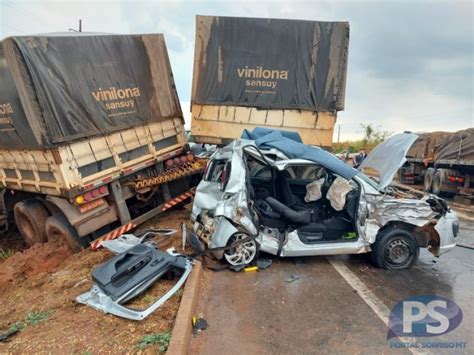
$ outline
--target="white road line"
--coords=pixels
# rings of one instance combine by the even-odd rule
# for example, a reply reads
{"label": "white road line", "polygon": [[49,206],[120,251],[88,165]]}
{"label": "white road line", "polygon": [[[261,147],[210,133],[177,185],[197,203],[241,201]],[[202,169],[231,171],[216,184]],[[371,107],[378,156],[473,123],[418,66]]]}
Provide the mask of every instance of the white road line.
{"label": "white road line", "polygon": [[[338,260],[328,257],[327,259],[336,270],[353,289],[356,290],[358,294],[365,302],[384,323],[387,327],[388,331],[390,313],[390,309],[350,270],[347,267],[344,263]],[[430,354],[430,352],[420,350],[416,348],[407,348],[413,354]],[[405,343],[410,342],[415,343],[416,339],[415,338],[399,337],[400,341]]]}

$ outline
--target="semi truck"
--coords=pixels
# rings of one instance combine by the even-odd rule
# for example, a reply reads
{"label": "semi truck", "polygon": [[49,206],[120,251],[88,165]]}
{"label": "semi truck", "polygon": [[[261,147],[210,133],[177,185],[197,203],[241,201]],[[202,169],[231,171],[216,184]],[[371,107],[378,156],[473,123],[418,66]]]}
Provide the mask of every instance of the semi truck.
{"label": "semi truck", "polygon": [[349,24],[345,22],[320,22],[296,20],[197,16],[191,108],[191,134],[198,143],[224,144],[240,136],[244,129],[251,131],[256,126],[298,132],[304,143],[331,149],[334,128],[338,111],[344,110],[344,105],[349,39]]}
{"label": "semi truck", "polygon": [[455,199],[469,205],[474,203],[474,127],[469,129],[453,132],[435,132],[419,134],[419,137],[407,154],[407,161],[403,167],[399,170],[399,179],[401,183],[410,184],[423,184],[424,191],[433,193],[437,195],[443,194],[456,195]]}
{"label": "semi truck", "polygon": [[188,200],[204,166],[202,161],[190,155],[184,133],[183,118],[163,34],[132,35],[66,34],[9,37],[2,41],[0,64],[0,228],[4,232],[16,224],[27,246],[60,238],[75,252],[88,245],[95,239],[122,233],[175,205]]}

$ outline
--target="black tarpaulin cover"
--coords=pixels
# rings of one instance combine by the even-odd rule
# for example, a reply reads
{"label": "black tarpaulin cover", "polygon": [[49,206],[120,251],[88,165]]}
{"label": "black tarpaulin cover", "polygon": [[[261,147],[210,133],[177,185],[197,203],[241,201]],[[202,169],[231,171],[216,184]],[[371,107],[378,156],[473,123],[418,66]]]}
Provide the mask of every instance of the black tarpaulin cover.
{"label": "black tarpaulin cover", "polygon": [[470,128],[465,130],[461,130],[456,132],[434,132],[418,134],[418,138],[407,153],[407,158],[431,161],[442,161],[440,160],[453,161],[474,162],[474,128]]}
{"label": "black tarpaulin cover", "polygon": [[3,47],[0,42],[0,148],[4,147],[21,149],[26,146],[30,147],[36,145],[33,133],[25,115],[11,74],[4,57]]}
{"label": "black tarpaulin cover", "polygon": [[461,161],[461,162],[473,164],[474,162],[474,128],[469,128],[469,129],[458,131],[453,133],[442,142],[436,150],[435,157],[435,161],[448,160]]}
{"label": "black tarpaulin cover", "polygon": [[[142,35],[102,35],[76,34],[59,34],[17,37],[11,37],[4,40],[5,55],[23,106],[28,122],[28,126],[33,132],[32,139],[22,139],[29,136],[20,127],[16,127],[22,144],[31,148],[30,143],[33,142],[35,147],[45,148],[82,138],[105,134],[154,121],[161,121],[165,119],[182,116],[164,40],[162,34]],[[4,139],[0,131],[0,147],[12,147]]]}
{"label": "black tarpaulin cover", "polygon": [[301,109],[315,111],[336,111],[343,110],[345,93],[349,38],[349,24],[345,22],[320,22],[295,20],[198,16],[196,17],[196,36],[192,102],[199,104],[249,106],[258,108],[281,109]]}

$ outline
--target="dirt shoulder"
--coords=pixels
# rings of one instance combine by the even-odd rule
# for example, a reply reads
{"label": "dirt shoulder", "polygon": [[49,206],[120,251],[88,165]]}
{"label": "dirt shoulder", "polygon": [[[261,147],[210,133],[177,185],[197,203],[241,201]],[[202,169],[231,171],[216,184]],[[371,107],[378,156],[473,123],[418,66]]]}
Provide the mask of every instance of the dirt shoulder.
{"label": "dirt shoulder", "polygon": [[[0,344],[0,353],[16,352],[91,353],[103,352],[120,353],[138,351],[137,344],[146,334],[171,332],[178,309],[182,292],[178,292],[159,309],[142,322],[125,320],[111,315],[106,315],[89,307],[79,304],[74,300],[78,295],[89,290],[92,286],[91,273],[94,266],[109,259],[113,254],[106,250],[93,251],[87,250],[72,255],[66,247],[55,243],[47,243],[17,253],[0,263],[0,332],[5,331],[17,322],[27,324],[38,315],[44,315],[46,319],[36,324],[27,325],[24,330]],[[172,239],[171,244],[177,248],[181,245],[180,222],[189,220],[189,210],[182,209],[169,212],[145,224],[141,229],[152,228],[174,228],[179,231]],[[163,280],[156,284],[144,295],[132,303],[134,307],[144,308],[172,286],[175,281]],[[156,353],[160,348],[156,345],[148,348]]]}

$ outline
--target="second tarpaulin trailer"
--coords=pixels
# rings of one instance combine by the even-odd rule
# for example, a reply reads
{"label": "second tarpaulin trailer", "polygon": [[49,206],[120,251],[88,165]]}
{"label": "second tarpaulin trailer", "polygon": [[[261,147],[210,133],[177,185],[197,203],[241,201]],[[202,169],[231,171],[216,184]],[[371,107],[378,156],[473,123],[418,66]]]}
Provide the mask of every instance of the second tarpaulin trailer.
{"label": "second tarpaulin trailer", "polygon": [[344,104],[349,42],[349,24],[345,22],[326,22],[274,19],[196,16],[196,37],[191,108],[192,114],[192,133],[198,142],[216,143],[220,144],[239,137],[244,128],[250,130],[258,126],[299,132],[304,143],[330,148],[332,144],[333,129],[337,118],[337,112],[344,109]]}

